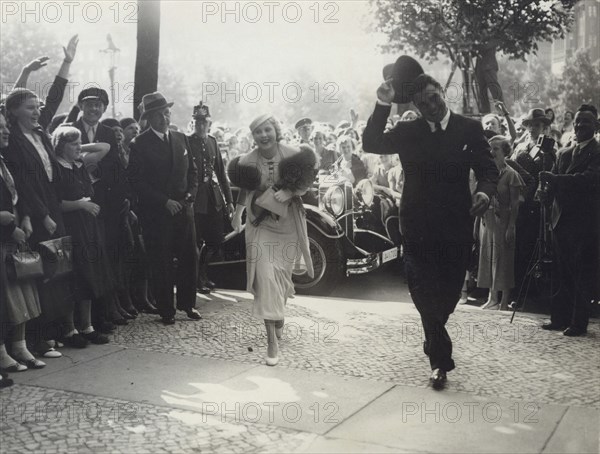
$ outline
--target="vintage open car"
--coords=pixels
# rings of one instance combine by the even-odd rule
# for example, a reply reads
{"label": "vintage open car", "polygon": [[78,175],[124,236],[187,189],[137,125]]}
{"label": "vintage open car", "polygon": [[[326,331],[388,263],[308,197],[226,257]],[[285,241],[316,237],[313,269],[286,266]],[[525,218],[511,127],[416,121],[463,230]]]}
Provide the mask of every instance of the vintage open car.
{"label": "vintage open car", "polygon": [[[349,275],[367,273],[377,269],[383,264],[400,258],[401,253],[398,211],[394,200],[383,192],[375,191],[369,179],[362,180],[353,188],[352,184],[335,173],[331,174],[320,174],[314,185],[303,198],[306,213],[310,251],[314,267],[314,277],[310,278],[303,268],[294,269],[293,279],[297,293],[326,295],[331,292],[342,278]],[[221,259],[210,264],[209,275],[219,285],[223,285],[223,281],[235,275],[239,283],[246,256],[245,236],[243,231],[238,233],[233,231],[227,232]],[[238,270],[229,269],[237,263]],[[232,188],[235,200],[237,188]]]}

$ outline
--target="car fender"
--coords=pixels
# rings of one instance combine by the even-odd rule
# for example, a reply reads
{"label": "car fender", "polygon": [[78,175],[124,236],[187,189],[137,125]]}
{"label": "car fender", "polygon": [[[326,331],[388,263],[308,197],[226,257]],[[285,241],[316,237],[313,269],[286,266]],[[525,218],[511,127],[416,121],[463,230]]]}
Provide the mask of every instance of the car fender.
{"label": "car fender", "polygon": [[311,225],[323,235],[329,238],[338,239],[344,237],[344,231],[333,216],[328,213],[321,210],[314,206],[305,204],[303,205],[306,212],[306,216],[307,224]]}

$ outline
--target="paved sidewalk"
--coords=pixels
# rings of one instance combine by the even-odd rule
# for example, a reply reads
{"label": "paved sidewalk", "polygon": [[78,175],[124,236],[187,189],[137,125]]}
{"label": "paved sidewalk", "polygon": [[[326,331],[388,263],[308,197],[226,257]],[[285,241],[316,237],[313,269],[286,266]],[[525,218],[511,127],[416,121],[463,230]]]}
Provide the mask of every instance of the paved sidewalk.
{"label": "paved sidewalk", "polygon": [[112,344],[79,350],[63,349],[63,359],[48,359],[45,369],[10,375],[17,384],[0,392],[0,444],[2,452],[473,452],[597,453],[600,417],[599,322],[594,319],[587,337],[571,339],[539,329],[540,316],[519,313],[511,325],[510,314],[460,306],[448,322],[455,347],[456,370],[449,374],[448,389],[438,393],[427,386],[428,364],[422,352],[422,336],[418,315],[411,304],[301,297],[290,300],[278,367],[264,366],[266,343],[263,326],[251,317],[251,298],[246,292],[220,291],[207,297],[200,296],[198,305],[205,318],[196,323],[179,314],[176,325],[166,327],[156,321],[158,317],[145,315],[115,334]]}

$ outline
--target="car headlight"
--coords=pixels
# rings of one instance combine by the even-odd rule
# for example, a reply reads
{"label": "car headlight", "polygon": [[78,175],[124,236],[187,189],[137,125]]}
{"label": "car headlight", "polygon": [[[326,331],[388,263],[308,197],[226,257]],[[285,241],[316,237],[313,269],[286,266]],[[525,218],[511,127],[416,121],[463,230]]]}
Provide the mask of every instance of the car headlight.
{"label": "car headlight", "polygon": [[355,190],[358,198],[361,202],[367,206],[371,206],[373,202],[374,196],[374,190],[373,185],[371,181],[367,179],[362,179],[357,185]]}
{"label": "car headlight", "polygon": [[336,217],[341,215],[344,211],[344,194],[343,189],[338,186],[331,186],[325,194],[324,199],[325,206],[328,211]]}

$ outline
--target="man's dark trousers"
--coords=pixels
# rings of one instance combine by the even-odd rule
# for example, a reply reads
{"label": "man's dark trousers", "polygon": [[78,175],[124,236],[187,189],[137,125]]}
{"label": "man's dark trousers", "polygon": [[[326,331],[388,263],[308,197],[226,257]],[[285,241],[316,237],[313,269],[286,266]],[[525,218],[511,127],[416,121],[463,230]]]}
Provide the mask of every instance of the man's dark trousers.
{"label": "man's dark trousers", "polygon": [[[174,303],[173,288],[174,283],[177,288],[177,309],[188,310],[195,307],[196,294],[197,262],[196,240],[193,207],[186,205],[181,211],[173,216],[166,214],[152,217],[151,222],[144,222],[144,239],[151,265],[152,275],[151,283],[153,295],[156,300],[159,313],[163,318],[169,318],[174,316],[176,311]],[[177,259],[176,267],[173,262],[173,258]]]}
{"label": "man's dark trousers", "polygon": [[465,243],[453,243],[434,241],[430,242],[420,241],[413,242],[405,241],[404,246],[405,251],[404,258],[410,294],[417,309],[421,316],[425,336],[424,351],[429,357],[432,370],[438,368],[448,371],[453,370],[455,366],[452,356],[452,343],[445,326],[449,317],[454,311],[459,299],[469,261],[472,244]]}

